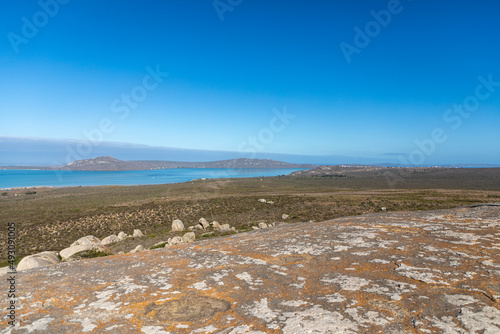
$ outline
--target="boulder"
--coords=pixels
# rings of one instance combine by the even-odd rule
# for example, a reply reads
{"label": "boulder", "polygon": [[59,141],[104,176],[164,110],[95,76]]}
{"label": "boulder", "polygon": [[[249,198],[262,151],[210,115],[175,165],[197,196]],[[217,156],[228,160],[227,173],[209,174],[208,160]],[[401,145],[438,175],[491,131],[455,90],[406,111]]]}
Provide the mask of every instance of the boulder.
{"label": "boulder", "polygon": [[221,229],[221,225],[216,221],[214,221],[211,223],[213,228],[217,230],[220,230]]}
{"label": "boulder", "polygon": [[72,243],[70,247],[81,246],[88,246],[94,248],[98,246],[101,242],[99,239],[93,236],[85,236]]}
{"label": "boulder", "polygon": [[200,218],[199,221],[199,223],[202,227],[204,229],[208,228],[210,225],[208,221],[204,218]]}
{"label": "boulder", "polygon": [[194,241],[196,237],[194,232],[189,232],[185,234],[184,234],[182,238],[184,243],[190,243],[194,242]]}
{"label": "boulder", "polygon": [[104,246],[112,244],[117,242],[120,241],[117,236],[113,234],[103,239],[100,244]]}
{"label": "boulder", "polygon": [[17,266],[17,270],[19,271],[55,264],[60,262],[57,252],[49,251],[40,253],[24,257]]}
{"label": "boulder", "polygon": [[88,244],[81,244],[83,245],[73,246],[63,249],[64,250],[60,251],[60,256],[61,256],[63,260],[67,260],[73,255],[80,252],[94,249],[94,247],[92,245]]}
{"label": "boulder", "polygon": [[137,246],[137,247],[129,252],[129,254],[131,254],[144,251],[145,250],[144,246],[140,245]]}
{"label": "boulder", "polygon": [[127,234],[122,231],[120,232],[119,233],[117,237],[118,241],[121,241],[126,239],[127,238]]}
{"label": "boulder", "polygon": [[140,231],[142,230],[136,229],[134,229],[133,236],[134,237],[142,237],[145,235]]}
{"label": "boulder", "polygon": [[284,220],[289,218],[289,215],[287,214],[282,214],[282,219]]}
{"label": "boulder", "polygon": [[178,219],[174,219],[172,223],[172,231],[184,231],[184,225],[182,221]]}
{"label": "boulder", "polygon": [[223,231],[227,231],[231,230],[231,228],[229,224],[224,224],[220,226],[220,230]]}
{"label": "boulder", "polygon": [[177,236],[175,237],[174,237],[168,240],[168,245],[171,246],[180,244],[184,243],[184,241],[182,237]]}

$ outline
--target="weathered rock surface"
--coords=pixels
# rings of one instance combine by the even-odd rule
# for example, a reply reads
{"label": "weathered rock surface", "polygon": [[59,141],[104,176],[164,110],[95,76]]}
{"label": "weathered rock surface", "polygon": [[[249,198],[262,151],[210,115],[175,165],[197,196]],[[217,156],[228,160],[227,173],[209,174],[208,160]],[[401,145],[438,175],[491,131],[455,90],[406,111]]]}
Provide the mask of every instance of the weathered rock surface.
{"label": "weathered rock surface", "polygon": [[178,219],[174,219],[172,223],[172,231],[184,231],[184,225],[182,221]]}
{"label": "weathered rock surface", "polygon": [[71,244],[71,247],[82,246],[90,247],[95,248],[99,245],[101,241],[97,238],[93,236],[86,236],[79,239]]}
{"label": "weathered rock surface", "polygon": [[144,235],[141,230],[137,229],[134,229],[133,236],[134,237],[143,237]]}
{"label": "weathered rock surface", "polygon": [[277,227],[134,254],[118,255],[27,270],[23,272],[17,319],[21,322],[11,333],[222,333],[227,334],[248,333],[500,333],[500,205],[424,212],[386,212],[315,223],[281,224]]}
{"label": "weathered rock surface", "polygon": [[185,234],[184,234],[182,238],[183,242],[186,243],[191,243],[195,241],[196,236],[194,232],[189,232]]}
{"label": "weathered rock surface", "polygon": [[203,229],[207,229],[210,225],[208,221],[204,218],[200,218],[199,220],[199,224],[201,225]]}
{"label": "weathered rock surface", "polygon": [[129,252],[131,254],[141,252],[145,250],[144,246],[140,245],[138,245],[138,246]]}
{"label": "weathered rock surface", "polygon": [[114,234],[104,238],[101,242],[101,245],[105,246],[108,245],[115,243],[119,241],[120,241],[117,236]]}
{"label": "weathered rock surface", "polygon": [[127,234],[125,232],[121,231],[121,233],[120,231],[117,237],[118,241],[122,241],[126,239],[127,238]]}
{"label": "weathered rock surface", "polygon": [[55,264],[60,262],[57,252],[49,251],[44,252],[27,256],[22,259],[17,266],[17,270],[20,271],[39,267],[44,266]]}
{"label": "weathered rock surface", "polygon": [[86,251],[94,249],[93,245],[87,244],[81,244],[83,245],[72,246],[64,249],[59,252],[61,253],[59,253],[63,260],[67,260],[72,256],[80,252]]}

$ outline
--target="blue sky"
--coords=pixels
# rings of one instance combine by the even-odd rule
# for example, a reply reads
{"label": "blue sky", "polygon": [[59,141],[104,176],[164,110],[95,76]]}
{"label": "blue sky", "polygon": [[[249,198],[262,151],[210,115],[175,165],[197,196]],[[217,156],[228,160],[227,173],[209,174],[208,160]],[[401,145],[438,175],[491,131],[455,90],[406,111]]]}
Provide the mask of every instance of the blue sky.
{"label": "blue sky", "polygon": [[[493,0],[444,2],[428,0],[374,1],[289,1],[233,0],[109,1],[47,0],[28,2],[3,0],[0,24],[0,136],[87,140],[97,147],[103,141],[192,149],[248,152],[252,151],[302,155],[341,155],[392,162],[406,160],[411,164],[500,163],[500,26],[498,22],[500,4]],[[470,112],[460,114],[448,109],[469,103]],[[155,81],[150,72],[169,73]],[[438,139],[431,135],[437,129],[443,130]],[[284,121],[277,113],[290,115]]]}

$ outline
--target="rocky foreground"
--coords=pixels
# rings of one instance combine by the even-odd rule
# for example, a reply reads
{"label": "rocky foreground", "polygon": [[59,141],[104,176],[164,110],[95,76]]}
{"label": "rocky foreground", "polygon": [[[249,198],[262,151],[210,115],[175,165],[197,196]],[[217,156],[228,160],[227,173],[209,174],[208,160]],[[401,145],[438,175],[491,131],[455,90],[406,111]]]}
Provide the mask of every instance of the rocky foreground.
{"label": "rocky foreground", "polygon": [[2,319],[5,329],[1,333],[137,333],[155,334],[176,333],[469,333],[500,333],[500,203],[451,210],[393,213],[389,212],[337,219],[319,223],[283,224],[271,229],[266,229],[145,252],[64,263],[18,272],[18,294],[17,327],[7,327],[7,317]]}

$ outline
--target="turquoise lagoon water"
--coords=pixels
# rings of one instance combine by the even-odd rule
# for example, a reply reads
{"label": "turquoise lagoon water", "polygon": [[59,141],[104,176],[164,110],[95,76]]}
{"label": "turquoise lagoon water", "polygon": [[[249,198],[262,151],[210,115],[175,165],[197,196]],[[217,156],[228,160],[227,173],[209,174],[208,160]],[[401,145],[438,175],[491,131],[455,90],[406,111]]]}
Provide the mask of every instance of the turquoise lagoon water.
{"label": "turquoise lagoon water", "polygon": [[46,186],[55,187],[78,186],[121,185],[141,185],[175,183],[185,182],[203,178],[211,179],[216,178],[262,177],[271,176],[286,175],[302,169],[213,169],[191,168],[180,168],[176,169],[149,170],[131,171],[68,171],[34,170],[0,170],[0,189],[22,187]]}

